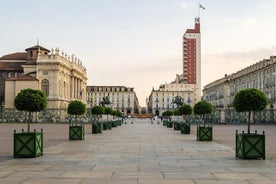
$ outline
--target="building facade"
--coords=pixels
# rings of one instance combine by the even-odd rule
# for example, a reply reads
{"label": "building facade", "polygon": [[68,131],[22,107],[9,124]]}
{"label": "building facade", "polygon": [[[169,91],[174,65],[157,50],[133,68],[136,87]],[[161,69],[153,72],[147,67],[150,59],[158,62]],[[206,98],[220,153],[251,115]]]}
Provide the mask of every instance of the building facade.
{"label": "building facade", "polygon": [[175,80],[169,84],[163,84],[156,90],[152,89],[151,93],[147,100],[147,104],[148,112],[156,115],[160,115],[166,110],[171,110],[177,108],[172,103],[173,99],[177,96],[181,97],[186,104],[190,104],[192,106],[197,102],[201,100],[201,41],[200,22],[200,18],[195,18],[195,23],[193,29],[187,29],[183,36],[183,63],[182,61],[183,68],[183,72],[181,75],[177,75]]}
{"label": "building facade", "polygon": [[276,105],[275,71],[276,65],[276,57],[272,55],[269,59],[265,59],[258,62],[243,69],[229,75],[225,75],[225,77],[208,84],[208,85],[204,86],[203,93],[203,99],[208,101],[213,104],[215,108],[227,109],[228,108],[233,108],[233,101],[236,94],[241,90],[249,88],[255,88],[260,90],[265,93],[269,100],[269,104],[268,108],[275,109]]}
{"label": "building facade", "polygon": [[119,110],[124,114],[122,115],[131,115],[138,114],[140,110],[139,103],[138,99],[134,90],[134,88],[122,86],[87,86],[86,88],[87,104],[88,108],[91,108],[96,105],[100,105],[100,104],[105,97],[109,97],[111,104],[110,106],[114,109]]}
{"label": "building facade", "polygon": [[199,18],[195,18],[195,24],[194,29],[187,29],[183,36],[183,82],[189,84],[194,84],[201,85],[201,41],[200,24],[200,20]]}
{"label": "building facade", "polygon": [[[48,102],[47,109],[66,109],[70,101],[75,100],[80,100],[86,103],[86,98],[85,93],[87,77],[86,76],[86,70],[81,61],[72,55],[71,57],[63,52],[60,53],[59,49],[51,50],[51,51],[38,45],[25,49],[26,52],[9,54],[0,58],[0,69],[1,75],[0,94],[1,102],[4,104],[5,108],[14,108],[14,99],[18,92],[23,89],[29,88],[42,90],[45,94]],[[4,66],[11,66],[8,68]]]}
{"label": "building facade", "polygon": [[200,100],[200,96],[197,96],[197,93],[194,92],[198,89],[196,84],[185,84],[182,82],[182,76],[178,75],[177,74],[176,79],[176,80],[168,84],[164,84],[159,86],[159,89],[155,89],[153,88],[149,97],[147,100],[148,113],[150,113],[158,116],[162,115],[163,112],[169,110],[173,110],[177,108],[176,104],[173,103],[173,101],[176,96],[181,97],[182,100],[183,98],[183,103],[188,104],[192,106],[198,101]]}

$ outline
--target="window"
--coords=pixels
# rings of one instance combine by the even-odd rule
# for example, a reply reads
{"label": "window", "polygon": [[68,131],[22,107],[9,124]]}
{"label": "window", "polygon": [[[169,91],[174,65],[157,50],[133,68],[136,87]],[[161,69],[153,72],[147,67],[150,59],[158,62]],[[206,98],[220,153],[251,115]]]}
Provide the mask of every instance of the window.
{"label": "window", "polygon": [[43,71],[43,75],[48,75],[48,71]]}
{"label": "window", "polygon": [[48,98],[49,94],[49,81],[47,79],[43,79],[41,85],[41,89],[43,93],[44,91],[44,93]]}

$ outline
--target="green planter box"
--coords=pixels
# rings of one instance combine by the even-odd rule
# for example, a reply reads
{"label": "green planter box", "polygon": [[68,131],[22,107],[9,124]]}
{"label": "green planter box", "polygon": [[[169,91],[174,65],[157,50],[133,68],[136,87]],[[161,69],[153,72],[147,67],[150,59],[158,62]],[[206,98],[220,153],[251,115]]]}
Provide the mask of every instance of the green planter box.
{"label": "green planter box", "polygon": [[167,120],[163,120],[163,126],[167,126],[168,121]]}
{"label": "green planter box", "polygon": [[117,122],[117,126],[121,126],[122,124],[120,120],[115,121]]}
{"label": "green planter box", "polygon": [[181,123],[180,126],[181,134],[190,134],[190,124],[188,123]]}
{"label": "green planter box", "polygon": [[174,131],[175,130],[180,130],[180,123],[178,122],[173,122]]}
{"label": "green planter box", "polygon": [[108,128],[108,123],[107,122],[103,122],[103,130],[107,130]]}
{"label": "green planter box", "polygon": [[93,122],[92,125],[92,134],[95,134],[102,133],[103,127],[103,123],[99,122]]}
{"label": "green planter box", "polygon": [[263,131],[263,134],[257,134],[257,131],[255,131],[255,133],[248,134],[243,132],[242,133],[238,133],[238,131],[236,131],[236,157],[246,159],[265,159],[265,135]]}
{"label": "green planter box", "polygon": [[212,126],[209,126],[197,125],[197,140],[200,141],[212,141]]}
{"label": "green planter box", "polygon": [[174,127],[173,126],[173,123],[170,121],[167,122],[167,127],[170,128]]}
{"label": "green planter box", "polygon": [[117,127],[117,121],[112,121],[112,127]]}
{"label": "green planter box", "polygon": [[84,138],[85,130],[83,125],[70,125],[69,128],[69,140],[84,140]]}
{"label": "green planter box", "polygon": [[41,129],[41,132],[35,132],[37,131],[31,132],[26,132],[16,133],[16,131],[14,131],[14,158],[33,158],[44,155],[43,154],[43,133]]}

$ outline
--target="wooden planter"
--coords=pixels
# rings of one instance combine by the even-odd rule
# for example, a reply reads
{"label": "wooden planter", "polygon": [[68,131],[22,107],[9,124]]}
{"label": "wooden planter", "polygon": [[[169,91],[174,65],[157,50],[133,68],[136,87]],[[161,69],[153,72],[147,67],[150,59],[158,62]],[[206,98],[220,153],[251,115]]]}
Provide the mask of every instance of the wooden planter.
{"label": "wooden planter", "polygon": [[117,127],[117,121],[112,121],[111,124],[112,122],[112,127]]}
{"label": "wooden planter", "polygon": [[263,131],[263,134],[257,134],[257,131],[255,131],[255,133],[248,134],[243,132],[242,133],[238,133],[237,129],[236,132],[236,157],[246,159],[265,159],[265,135]]}
{"label": "wooden planter", "polygon": [[33,158],[44,155],[43,154],[43,133],[41,128],[41,132],[36,132],[36,130],[33,131],[35,132],[26,132],[16,133],[16,131],[14,131],[14,158]]}
{"label": "wooden planter", "polygon": [[182,134],[190,134],[190,124],[188,123],[181,123],[180,127],[181,133]]}
{"label": "wooden planter", "polygon": [[180,130],[180,123],[178,122],[173,122],[174,130]]}
{"label": "wooden planter", "polygon": [[212,126],[209,126],[197,125],[197,141],[212,141]]}
{"label": "wooden planter", "polygon": [[102,133],[103,127],[103,123],[99,122],[93,122],[92,125],[92,134],[95,134]]}
{"label": "wooden planter", "polygon": [[69,128],[69,140],[84,140],[84,138],[85,130],[83,125],[70,125]]}
{"label": "wooden planter", "polygon": [[103,130],[107,130],[108,129],[108,125],[107,122],[103,122]]}
{"label": "wooden planter", "polygon": [[115,121],[117,122],[117,126],[121,126],[122,124],[123,123],[119,120]]}
{"label": "wooden planter", "polygon": [[167,122],[167,127],[170,128],[174,127],[173,126],[173,123],[170,121]]}

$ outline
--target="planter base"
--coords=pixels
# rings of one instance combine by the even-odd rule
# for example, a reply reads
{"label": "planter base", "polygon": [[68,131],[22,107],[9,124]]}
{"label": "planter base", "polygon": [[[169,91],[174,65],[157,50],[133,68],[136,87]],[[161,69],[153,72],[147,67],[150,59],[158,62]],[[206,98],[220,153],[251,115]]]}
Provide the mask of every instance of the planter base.
{"label": "planter base", "polygon": [[180,126],[181,134],[190,134],[190,124],[184,123],[183,122]]}
{"label": "planter base", "polygon": [[14,131],[14,158],[33,158],[38,157],[43,155],[43,133],[41,129],[41,132],[26,132],[16,133],[16,131]]}
{"label": "planter base", "polygon": [[102,133],[103,128],[103,124],[99,122],[93,122],[92,125],[92,134],[95,134]]}
{"label": "planter base", "polygon": [[69,140],[84,140],[84,133],[85,131],[83,126],[70,126],[69,129]]}
{"label": "planter base", "polygon": [[203,126],[197,125],[197,141],[212,141],[212,126]]}
{"label": "planter base", "polygon": [[245,134],[244,132],[240,133],[239,134],[237,130],[236,133],[236,157],[244,159],[265,159],[265,135],[263,131],[263,134],[257,134],[257,130],[255,133],[251,134]]}

